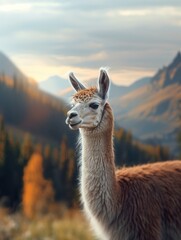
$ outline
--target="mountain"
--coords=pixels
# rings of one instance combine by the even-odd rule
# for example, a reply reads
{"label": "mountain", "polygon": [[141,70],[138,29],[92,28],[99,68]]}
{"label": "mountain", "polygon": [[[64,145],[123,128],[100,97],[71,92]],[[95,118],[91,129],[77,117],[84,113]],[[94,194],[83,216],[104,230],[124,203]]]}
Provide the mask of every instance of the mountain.
{"label": "mountain", "polygon": [[[181,54],[179,51],[172,62],[167,66],[165,66],[157,71],[153,77],[146,77],[138,80],[129,86],[124,86],[116,85],[112,81],[110,93],[110,101],[114,111],[116,123],[127,130],[131,130],[134,136],[144,141],[156,142],[160,142],[172,148],[173,153],[176,148],[176,133],[180,125],[179,116],[181,96]],[[48,79],[54,87],[54,90],[51,92],[52,87],[48,84],[44,89],[48,92],[52,93],[69,102],[70,97],[75,93],[70,86],[68,79],[61,79],[57,82],[52,78]],[[92,79],[84,83],[87,86],[91,86],[96,84],[96,81]]]}
{"label": "mountain", "polygon": [[172,84],[181,84],[181,54],[179,51],[169,66],[165,67],[164,67],[158,71],[152,79],[151,78],[151,83],[156,86],[159,87],[164,87],[168,86]]}
{"label": "mountain", "polygon": [[45,91],[53,95],[61,95],[61,93],[65,91],[65,89],[69,88],[70,86],[70,84],[68,80],[66,79],[64,79],[56,75],[49,77],[48,79],[44,80],[39,83],[39,87],[40,89]]}
{"label": "mountain", "polygon": [[110,97],[110,101],[114,101],[112,100],[115,99],[119,97],[123,96],[133,91],[150,83],[150,77],[146,77],[139,79],[135,81],[135,82],[128,86],[122,86],[112,83],[111,86]]}
{"label": "mountain", "polygon": [[[111,84],[111,88],[110,95],[109,97],[112,98],[110,99],[118,97],[125,94],[127,91],[127,87],[125,86],[121,86],[117,85],[112,82]],[[71,97],[75,92],[70,85],[69,81],[67,79],[67,81],[69,85],[69,87],[64,90],[62,90],[58,92],[58,96],[62,98],[67,102],[69,102],[69,101]],[[95,79],[90,79],[92,80],[87,80],[89,81],[84,82],[85,86],[95,86],[97,83]]]}
{"label": "mountain", "polygon": [[24,75],[19,69],[6,55],[1,52],[0,53],[0,72],[1,80],[3,77],[10,81],[10,79],[15,79],[22,84],[22,83],[26,84],[30,84],[36,86],[36,84],[35,80]]}
{"label": "mountain", "polygon": [[144,77],[140,79],[135,81],[135,82],[126,88],[130,89],[127,91],[127,93],[137,89],[146,85],[150,83],[150,79],[152,78],[149,77]]}
{"label": "mountain", "polygon": [[49,143],[55,144],[53,143],[60,144],[59,143],[63,137],[68,135],[70,131],[68,128],[65,128],[65,119],[67,110],[64,101],[41,90],[37,86],[37,84],[21,72],[16,66],[8,57],[1,53],[0,54],[0,116],[2,115],[9,129],[13,129],[13,133],[27,132],[31,133],[35,138],[40,138]]}
{"label": "mountain", "polygon": [[[70,130],[67,125],[65,128],[65,121],[67,110],[66,104],[62,100],[43,91],[28,82],[28,78],[25,77],[12,62],[5,57],[4,61],[8,64],[4,64],[3,74],[0,77],[0,130],[2,130],[5,122],[13,143],[13,138],[17,139],[21,141],[27,133],[31,134],[31,138],[35,145],[38,143],[44,146],[48,144],[54,148],[60,144],[61,141],[66,141],[68,147],[75,147],[77,137],[77,133]],[[157,147],[142,144],[132,139],[131,133],[119,128],[115,129],[115,137],[116,155],[120,156],[121,154],[125,157],[119,157],[124,163],[130,165],[142,162],[155,161],[161,160],[163,157],[163,153],[161,157],[160,152],[157,152]],[[161,148],[165,154],[167,160],[168,154],[169,156],[167,149]],[[58,156],[56,151],[52,153],[58,163]],[[120,151],[120,144],[126,146],[125,150]],[[117,86],[113,84],[112,88],[116,90]],[[140,156],[135,160],[134,155]],[[41,147],[40,145],[37,150],[40,151]],[[128,160],[131,162],[127,162],[127,157],[130,156]],[[21,78],[14,77],[15,74]],[[118,162],[118,164],[123,164],[123,162]],[[63,144],[63,148],[65,151],[65,147]],[[128,155],[127,149],[129,149],[129,153]],[[57,82],[59,83],[59,78]],[[70,83],[66,80],[68,84]]]}
{"label": "mountain", "polygon": [[[52,76],[45,80],[40,82],[39,84],[39,88],[49,93],[57,96],[63,99],[67,102],[69,102],[70,97],[74,94],[74,91],[70,85],[68,79],[64,79],[59,77],[60,76]],[[116,98],[124,95],[136,89],[149,83],[150,81],[150,77],[145,77],[136,81],[132,84],[129,86],[121,86],[116,84],[112,82],[111,84],[110,99]],[[93,86],[97,84],[97,80],[93,79],[87,80],[89,81],[84,82],[85,86]]]}
{"label": "mountain", "polygon": [[[165,144],[171,148],[173,153],[176,148],[176,134],[180,126],[180,121],[179,117],[181,97],[181,54],[179,51],[172,62],[167,66],[165,66],[156,72],[154,76],[150,78],[146,77],[138,80],[129,86],[120,86],[113,83],[111,84],[110,101],[113,108],[116,122],[117,125],[131,131],[135,137],[144,141],[153,143],[153,142]],[[8,119],[7,124],[13,124],[11,119],[16,119],[16,127],[19,120],[19,126],[24,126],[24,131],[33,129],[35,134],[41,134],[41,126],[44,126],[43,135],[41,135],[46,137],[46,128],[47,122],[44,123],[44,117],[36,119],[37,114],[33,114],[39,112],[44,111],[45,106],[38,103],[46,104],[50,107],[61,109],[63,116],[65,112],[65,106],[61,99],[62,98],[67,101],[72,94],[74,93],[69,83],[68,79],[64,79],[57,76],[53,76],[40,83],[39,87],[45,91],[58,96],[59,98],[54,97],[38,89],[34,81],[33,81],[21,72],[4,54],[0,53],[0,82],[1,86],[0,101],[7,104],[0,106],[0,113],[4,115]],[[31,105],[31,115],[34,116],[32,122],[27,120],[22,124],[23,119],[22,115],[28,105]],[[9,99],[5,97],[5,90],[3,90],[3,82],[7,86],[13,89],[17,89],[20,93],[21,97],[15,99],[16,92],[7,91],[6,95]],[[42,116],[57,115],[49,110],[45,110],[46,114],[42,112]],[[15,101],[19,101],[16,105],[15,109],[8,108],[10,101],[12,105]],[[24,105],[22,109],[18,104],[20,101],[24,101]],[[93,79],[85,83],[87,85],[93,85]],[[51,131],[55,133],[57,139],[60,132],[55,130]],[[30,96],[29,100],[26,100],[24,94]],[[11,99],[11,95],[13,95],[15,100]],[[35,110],[35,105],[39,106]],[[53,125],[57,127],[57,123]],[[32,98],[35,100],[30,100]]]}
{"label": "mountain", "polygon": [[126,94],[115,99],[113,99],[112,103],[117,123],[121,126],[132,131],[133,135],[140,139],[144,140],[153,139],[159,139],[162,144],[166,144],[170,146],[174,152],[176,148],[176,133],[180,126],[180,121],[179,117],[181,104],[181,56],[180,51],[173,60],[170,65],[166,66],[161,69],[151,78],[149,83],[143,86],[137,88]]}

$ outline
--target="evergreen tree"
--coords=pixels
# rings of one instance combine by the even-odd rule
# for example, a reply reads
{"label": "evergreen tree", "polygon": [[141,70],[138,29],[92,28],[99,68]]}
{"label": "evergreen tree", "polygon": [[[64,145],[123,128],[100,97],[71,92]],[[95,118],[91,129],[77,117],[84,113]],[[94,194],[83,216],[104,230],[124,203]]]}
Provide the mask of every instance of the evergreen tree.
{"label": "evergreen tree", "polygon": [[50,145],[47,144],[44,149],[43,154],[44,158],[43,167],[44,171],[44,175],[46,179],[52,179],[53,181],[53,162],[51,156],[51,149]]}
{"label": "evergreen tree", "polygon": [[22,186],[22,175],[20,170],[20,166],[18,162],[19,157],[20,153],[20,148],[18,143],[13,140],[12,135],[10,138],[9,136],[5,129],[5,127],[3,117],[0,117],[0,197],[4,197],[9,201],[6,201],[7,206],[13,208],[14,208],[18,205],[20,201],[20,197]]}
{"label": "evergreen tree", "polygon": [[181,129],[178,135],[178,139],[179,153],[179,157],[181,160]]}
{"label": "evergreen tree", "polygon": [[44,149],[44,157],[45,159],[49,159],[51,156],[51,148],[49,144],[47,144]]}
{"label": "evergreen tree", "polygon": [[30,134],[25,134],[23,142],[21,148],[21,152],[20,165],[21,163],[23,167],[26,165],[30,157],[33,152],[33,145]]}
{"label": "evergreen tree", "polygon": [[180,109],[179,114],[180,124],[180,128],[178,134],[177,139],[179,151],[179,157],[181,160],[181,99],[179,102],[179,111]]}
{"label": "evergreen tree", "polygon": [[4,125],[4,120],[2,116],[0,114],[0,167],[3,165],[5,156],[4,157],[5,150],[4,152],[5,148],[6,134],[6,133]]}
{"label": "evergreen tree", "polygon": [[67,139],[68,138],[64,137],[61,143],[60,148],[60,167],[63,168],[65,163],[68,158],[68,152]]}
{"label": "evergreen tree", "polygon": [[76,165],[75,156],[75,151],[74,153],[73,149],[69,149],[68,154],[68,163],[67,180],[67,198],[68,204],[71,208],[72,207],[75,201],[75,198],[77,194],[77,182],[78,170]]}

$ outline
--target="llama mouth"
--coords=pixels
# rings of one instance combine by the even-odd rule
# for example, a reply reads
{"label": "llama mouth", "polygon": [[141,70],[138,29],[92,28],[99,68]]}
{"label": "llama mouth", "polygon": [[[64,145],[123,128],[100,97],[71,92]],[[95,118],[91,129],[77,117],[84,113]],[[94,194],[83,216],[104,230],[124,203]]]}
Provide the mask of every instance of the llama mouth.
{"label": "llama mouth", "polygon": [[80,124],[82,122],[80,121],[77,123],[73,123],[75,124],[69,123],[69,124],[71,128],[72,128]]}

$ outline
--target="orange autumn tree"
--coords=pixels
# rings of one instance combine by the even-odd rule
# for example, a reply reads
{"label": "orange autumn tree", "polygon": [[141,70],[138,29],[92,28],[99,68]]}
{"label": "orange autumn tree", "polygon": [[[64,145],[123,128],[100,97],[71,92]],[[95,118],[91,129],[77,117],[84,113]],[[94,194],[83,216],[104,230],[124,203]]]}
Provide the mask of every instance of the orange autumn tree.
{"label": "orange autumn tree", "polygon": [[38,215],[37,214],[47,213],[49,205],[53,202],[54,197],[54,193],[51,181],[50,180],[46,180],[43,175],[43,160],[42,156],[38,153],[34,153],[31,157],[27,165],[24,170],[23,183],[24,183],[23,190],[23,209],[24,213],[27,217],[31,218]]}

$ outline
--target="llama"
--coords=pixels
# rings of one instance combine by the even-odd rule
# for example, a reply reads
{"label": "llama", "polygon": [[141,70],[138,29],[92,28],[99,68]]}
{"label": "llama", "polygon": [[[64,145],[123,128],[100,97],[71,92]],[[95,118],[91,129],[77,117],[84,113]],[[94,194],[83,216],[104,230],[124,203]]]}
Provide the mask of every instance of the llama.
{"label": "llama", "polygon": [[106,71],[101,68],[98,87],[87,88],[77,80],[73,73],[69,74],[70,81],[73,87],[77,92],[73,96],[73,105],[71,110],[67,114],[66,124],[73,130],[79,129],[82,147],[81,152],[81,163],[80,190],[82,203],[85,213],[89,220],[96,235],[103,240],[181,240],[181,161],[177,160],[157,163],[148,164],[132,167],[124,167],[118,170],[115,170],[113,142],[113,127],[114,122],[111,107],[107,101],[110,83],[109,77]]}

